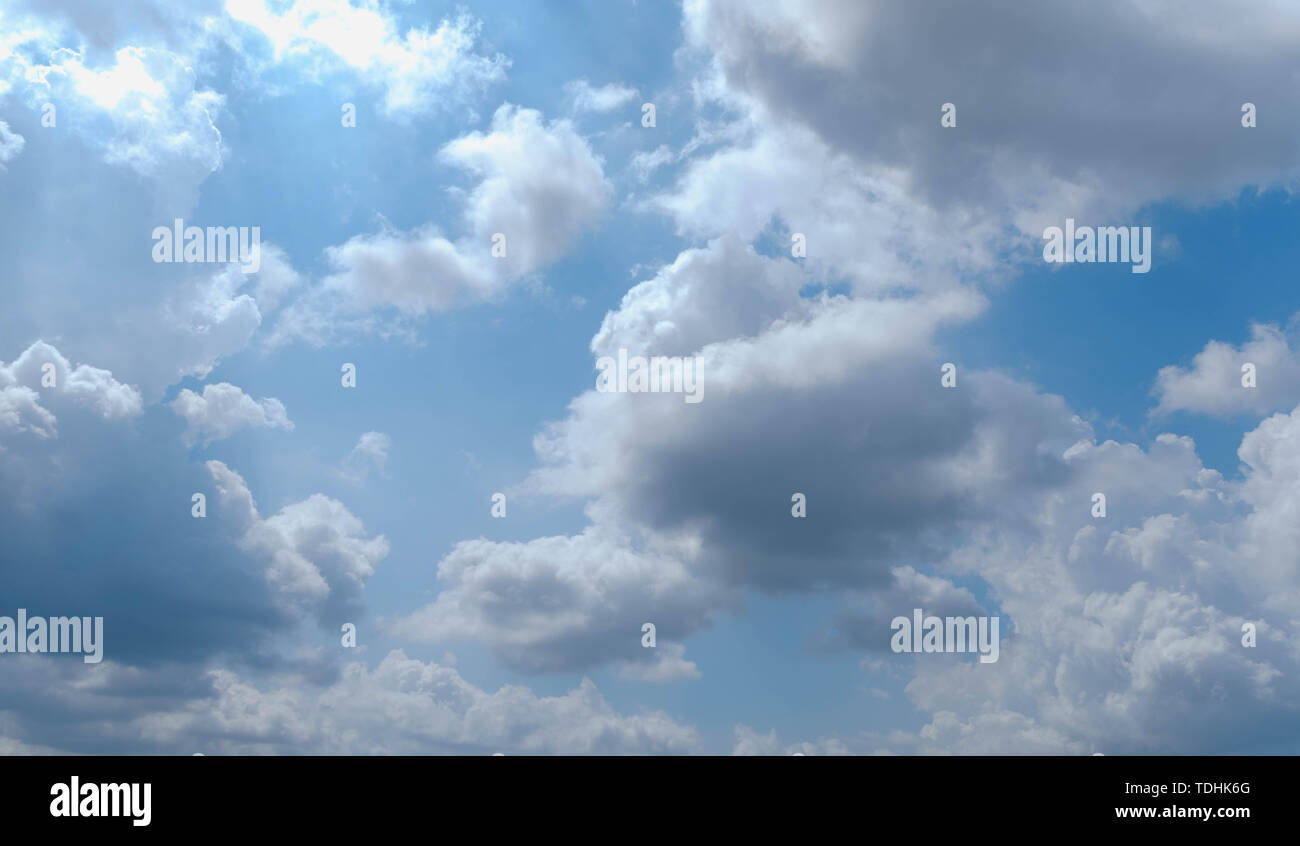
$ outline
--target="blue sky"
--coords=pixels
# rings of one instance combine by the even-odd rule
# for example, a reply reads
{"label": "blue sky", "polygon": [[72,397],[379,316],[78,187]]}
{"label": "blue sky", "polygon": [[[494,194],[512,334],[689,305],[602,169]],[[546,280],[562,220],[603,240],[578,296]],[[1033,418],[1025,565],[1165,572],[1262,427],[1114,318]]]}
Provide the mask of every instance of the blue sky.
{"label": "blue sky", "polygon": [[[0,331],[0,613],[104,615],[105,662],[91,666],[70,655],[0,655],[0,752],[229,753],[1295,753],[1300,586],[1294,563],[1300,363],[1291,331],[1300,101],[1288,81],[1295,11],[1267,6],[1248,21],[1217,2],[1167,21],[1155,6],[1108,1],[1092,11],[841,3],[483,3],[209,0],[190,7],[0,2],[0,247],[12,258]],[[890,652],[890,618],[928,612],[1001,616],[1001,659]],[[260,227],[262,269],[151,262],[151,230],[180,217],[189,224]],[[1082,224],[1152,227],[1153,266],[1044,263],[1041,231],[1070,217]],[[597,392],[596,359],[617,353],[696,356],[706,398]],[[1258,388],[1236,382],[1243,361],[1258,362]],[[1089,515],[1093,492],[1107,492],[1107,517]],[[957,388],[940,386],[942,363],[957,363]],[[493,232],[507,236],[505,261],[489,256]],[[191,493],[207,496],[208,517],[191,518]],[[791,516],[793,492],[808,494],[808,517]],[[641,623],[656,623],[658,646],[641,647]],[[1245,101],[1259,104],[1258,127],[1241,125]],[[357,625],[357,648],[340,644],[340,624]],[[791,234],[807,235],[807,257],[790,255]],[[507,517],[489,513],[497,491],[508,492]],[[942,103],[956,103],[957,126],[940,125]],[[343,364],[356,365],[356,388],[339,384]]]}

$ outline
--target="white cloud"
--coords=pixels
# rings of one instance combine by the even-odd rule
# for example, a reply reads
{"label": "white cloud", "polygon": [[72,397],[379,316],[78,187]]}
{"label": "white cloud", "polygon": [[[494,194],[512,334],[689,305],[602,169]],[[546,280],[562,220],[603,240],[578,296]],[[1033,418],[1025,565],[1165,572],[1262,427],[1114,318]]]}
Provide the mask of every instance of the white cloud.
{"label": "white cloud", "polygon": [[[1289,409],[1300,403],[1300,352],[1292,347],[1289,336],[1276,326],[1253,323],[1251,327],[1251,340],[1238,347],[1218,341],[1210,341],[1187,368],[1171,365],[1160,369],[1153,392],[1159,399],[1154,414],[1166,414],[1180,410],[1225,417],[1242,414],[1266,414],[1273,411]],[[1255,387],[1244,387],[1242,368],[1248,362],[1255,367]]]}
{"label": "white cloud", "polygon": [[[53,346],[43,341],[36,341],[8,366],[0,360],[0,429],[18,432],[27,431],[45,437],[56,435],[57,416],[46,405],[67,401],[73,405],[91,409],[107,420],[132,417],[142,413],[142,398],[139,391],[114,379],[110,371],[82,364],[75,367]],[[47,365],[53,365],[48,371],[53,380],[53,386],[46,386]]]}
{"label": "white cloud", "polygon": [[[275,311],[287,295],[301,287],[304,281],[302,276],[294,268],[288,256],[283,249],[267,241],[260,244],[260,264],[258,272],[251,275],[254,280],[253,295],[261,313],[266,314]],[[229,278],[238,273],[246,283],[250,275],[243,273],[242,269],[231,266],[224,271]],[[232,282],[236,289],[240,286]]]}
{"label": "white cloud", "polygon": [[[900,290],[936,290],[957,287],[960,278],[983,279],[997,265],[1000,251],[1011,247],[1001,221],[991,215],[973,215],[967,209],[935,207],[915,198],[907,173],[896,169],[866,166],[830,145],[809,128],[774,121],[747,101],[725,144],[709,155],[693,157],[679,172],[675,185],[645,201],[644,207],[669,213],[679,233],[692,238],[738,237],[747,244],[768,236],[782,255],[790,256],[795,232],[804,236],[807,256],[799,261],[813,282],[846,282],[855,293],[876,294]],[[649,166],[650,159],[633,163]]]}
{"label": "white cloud", "polygon": [[759,335],[779,319],[804,320],[816,311],[815,301],[798,296],[806,280],[796,263],[764,258],[735,236],[723,236],[704,248],[684,250],[672,263],[660,269],[652,279],[637,284],[624,295],[617,309],[607,313],[590,345],[595,356],[616,355],[619,348],[635,349],[637,354],[691,355],[713,342]]}
{"label": "white cloud", "polygon": [[[170,677],[106,660],[89,671],[67,672],[67,662],[24,662],[9,675],[9,691],[20,689],[34,703],[76,703],[49,744],[64,752],[118,743],[114,748],[214,755],[301,754],[372,755],[431,754],[686,754],[699,750],[698,732],[661,711],[645,710],[630,714],[618,713],[588,679],[560,695],[540,696],[524,686],[506,685],[493,692],[474,686],[451,667],[416,660],[395,649],[373,667],[351,661],[320,682],[287,671],[254,680],[229,669],[213,669],[200,680]],[[24,741],[7,747],[19,752],[40,750]]]}
{"label": "white cloud", "polygon": [[385,536],[366,537],[364,525],[343,503],[318,493],[285,507],[271,517],[261,517],[244,479],[220,461],[208,461],[206,466],[218,488],[220,503],[243,530],[241,546],[267,560],[266,578],[283,605],[297,613],[316,615],[323,624],[336,626],[353,615],[365,582],[390,551]]}
{"label": "white cloud", "polygon": [[655,647],[643,647],[643,658],[619,661],[615,670],[621,678],[637,681],[659,683],[698,679],[702,675],[694,662],[685,659],[685,648],[684,644],[659,641]]}
{"label": "white cloud", "polygon": [[372,469],[383,474],[388,458],[388,452],[391,447],[391,438],[386,434],[374,431],[369,431],[360,436],[357,443],[345,458],[340,471],[344,478],[354,483],[364,482]]}
{"label": "white cloud", "polygon": [[0,169],[18,155],[23,149],[25,142],[23,136],[11,131],[7,123],[0,121]]}
{"label": "white cloud", "polygon": [[[1200,464],[1190,439],[1162,434],[1146,452],[1131,444],[1083,442],[1067,452],[1070,470],[1066,485],[1047,497],[1021,528],[1003,520],[953,552],[947,565],[986,580],[1015,629],[1003,635],[1000,660],[995,664],[916,662],[916,676],[906,690],[917,707],[932,714],[932,723],[909,745],[886,744],[899,750],[1067,754],[1275,750],[1278,736],[1294,723],[1300,643],[1294,629],[1300,580],[1290,563],[1298,534],[1300,464],[1291,445],[1300,431],[1300,413],[1272,416],[1242,440],[1245,480],[1233,484]],[[1091,518],[1089,497],[1096,490],[1107,494],[1107,517]],[[1242,623],[1257,624],[1258,646],[1242,646]]]}
{"label": "white cloud", "polygon": [[205,446],[217,440],[226,438],[245,428],[267,428],[293,431],[294,425],[288,418],[284,405],[275,397],[256,400],[243,392],[240,388],[229,383],[217,383],[204,386],[202,395],[184,388],[170,405],[174,412],[185,419],[187,426],[184,438],[188,444],[200,442]]}
{"label": "white cloud", "polygon": [[482,24],[467,14],[442,20],[435,30],[411,27],[402,35],[397,22],[377,0],[310,0],[272,8],[262,0],[227,0],[226,11],[230,18],[253,27],[270,42],[276,62],[303,62],[316,73],[332,66],[347,67],[370,85],[385,90],[381,109],[390,116],[425,115],[454,95],[463,97],[504,79],[509,61],[500,55],[488,56],[474,52]]}
{"label": "white cloud", "polygon": [[[57,420],[52,412],[40,405],[38,392],[25,386],[10,384],[0,384],[0,430],[16,433],[29,432],[41,437],[53,437],[57,431]],[[0,381],[4,381],[6,377],[0,372]]]}
{"label": "white cloud", "polygon": [[58,126],[69,126],[100,150],[106,162],[123,165],[155,181],[157,187],[180,207],[193,202],[198,183],[221,166],[226,152],[214,121],[226,102],[223,95],[198,85],[191,57],[162,47],[124,46],[114,52],[111,64],[87,64],[88,48],[78,43],[79,35],[37,29],[14,37],[8,57],[11,75],[22,80],[24,96],[32,108],[51,102],[56,105]]}
{"label": "white cloud", "polygon": [[[631,549],[625,540],[588,531],[580,535],[537,538],[526,543],[495,542],[482,539],[462,541],[438,564],[438,578],[443,588],[433,603],[389,624],[394,635],[422,643],[469,638],[484,644],[505,664],[526,671],[548,671],[578,668],[607,660],[644,661],[641,624],[652,621],[665,638],[679,638],[708,625],[716,611],[735,601],[724,589],[696,580],[681,562],[666,554]],[[680,676],[688,675],[695,666],[669,654],[669,663],[651,668],[646,672]]]}
{"label": "white cloud", "polygon": [[[557,260],[605,207],[613,191],[599,159],[567,120],[545,124],[537,111],[506,104],[496,110],[490,133],[473,132],[447,143],[438,154],[442,159],[480,178],[466,198],[463,222],[469,233],[453,242],[431,224],[406,232],[389,231],[355,237],[325,252],[334,272],[320,286],[286,309],[276,329],[275,342],[301,337],[319,345],[358,311],[389,307],[417,315],[490,299],[500,294],[507,286]],[[505,257],[493,257],[493,238],[498,233],[505,236]]]}
{"label": "white cloud", "polygon": [[[140,369],[149,369],[151,387],[157,392],[187,376],[206,378],[225,355],[239,351],[245,347],[263,319],[255,298],[238,290],[246,281],[237,268],[228,268],[208,276],[189,280],[178,293],[169,296],[156,308],[141,316],[141,333],[155,336],[140,353],[148,360],[139,364]],[[170,355],[158,356],[158,350],[166,350]]]}
{"label": "white cloud", "polygon": [[565,83],[564,90],[570,111],[575,113],[592,112],[602,113],[615,110],[631,102],[637,97],[638,90],[618,83],[609,83],[600,87],[593,86],[587,79],[579,79]]}
{"label": "white cloud", "polygon": [[218,266],[200,265],[198,271],[184,271],[180,281],[166,283],[153,298],[147,298],[138,305],[118,305],[111,326],[93,325],[87,330],[97,354],[112,357],[120,370],[132,374],[149,402],[157,402],[169,387],[187,377],[206,379],[222,360],[248,348],[262,325],[284,299],[303,285],[303,278],[291,265],[288,257],[280,247],[264,241],[261,247],[261,267],[256,274],[243,274],[237,265]]}
{"label": "white cloud", "polygon": [[673,161],[677,157],[667,145],[661,145],[652,151],[642,151],[635,154],[631,161],[631,166],[639,181],[647,182],[653,173],[660,167]]}

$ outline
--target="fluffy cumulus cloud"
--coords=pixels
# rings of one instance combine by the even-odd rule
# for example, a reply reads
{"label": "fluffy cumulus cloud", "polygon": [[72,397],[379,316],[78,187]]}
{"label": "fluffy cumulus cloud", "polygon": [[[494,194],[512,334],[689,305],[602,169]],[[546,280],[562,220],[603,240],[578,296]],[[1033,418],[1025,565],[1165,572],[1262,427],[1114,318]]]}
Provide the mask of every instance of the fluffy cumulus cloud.
{"label": "fluffy cumulus cloud", "polygon": [[[906,695],[930,719],[918,732],[867,732],[835,739],[854,753],[1058,754],[1249,751],[1263,753],[1285,749],[1297,714],[1296,670],[1300,655],[1293,625],[1298,578],[1284,562],[1297,500],[1280,486],[1295,484],[1290,445],[1296,431],[1298,415],[1276,415],[1245,437],[1240,453],[1249,470],[1243,483],[1231,483],[1201,466],[1190,440],[1164,434],[1146,452],[1133,444],[1082,442],[1067,453],[1072,476],[1015,530],[1003,519],[954,549],[945,564],[955,573],[978,576],[997,598],[1003,625],[1000,660],[987,665],[945,654],[901,665],[902,655],[871,662],[910,676]],[[888,617],[916,605],[939,614],[980,614],[972,596],[944,581],[900,571],[896,585],[836,614],[839,641],[876,651],[889,637]],[[777,754],[782,748],[773,732],[767,739],[752,732],[738,738],[737,750]],[[1108,492],[1107,517],[1091,517],[1089,491]],[[1243,625],[1254,625],[1259,645],[1243,649]]]}
{"label": "fluffy cumulus cloud", "polygon": [[266,241],[260,246],[260,266],[257,272],[246,274],[234,263],[213,271],[183,274],[179,281],[170,285],[158,303],[121,310],[120,323],[132,333],[137,343],[125,348],[117,344],[115,352],[129,370],[137,375],[148,398],[156,401],[171,386],[187,376],[205,380],[223,360],[248,348],[268,317],[273,317],[283,302],[306,284],[304,278],[293,266],[284,250]]}
{"label": "fluffy cumulus cloud", "polygon": [[[995,374],[964,374],[965,391],[945,391],[938,382],[941,359],[929,339],[938,326],[978,314],[982,299],[963,291],[892,300],[798,296],[802,277],[788,260],[764,258],[734,241],[723,240],[686,255],[631,291],[593,339],[593,352],[697,356],[705,400],[691,405],[679,394],[584,393],[571,403],[569,416],[540,433],[535,444],[543,465],[521,486],[529,493],[586,499],[593,526],[583,535],[513,544],[467,540],[441,563],[439,600],[406,622],[403,632],[437,639],[472,635],[487,642],[511,665],[545,668],[625,659],[638,640],[613,637],[630,620],[653,620],[666,640],[678,640],[735,605],[737,590],[796,592],[836,588],[880,589],[897,580],[896,569],[917,558],[936,558],[980,527],[1055,490],[1069,474],[1065,451],[1090,432],[1060,401]],[[751,293],[741,308],[709,311],[744,285]],[[806,495],[810,517],[790,519],[791,495]],[[535,596],[555,593],[557,601],[538,603]],[[726,314],[713,322],[698,316]]]}
{"label": "fluffy cumulus cloud", "polygon": [[401,117],[428,113],[451,98],[464,97],[504,78],[510,61],[498,54],[490,56],[474,51],[482,25],[467,13],[443,20],[435,27],[410,27],[403,32],[395,19],[378,0],[332,0],[271,4],[261,0],[231,0],[226,5],[227,15],[270,43],[271,64],[292,62],[318,75],[334,68],[346,68],[368,84],[383,90],[382,109],[387,115]]}
{"label": "fluffy cumulus cloud", "polygon": [[162,195],[180,203],[193,203],[196,186],[221,165],[227,152],[216,124],[226,98],[198,80],[194,68],[193,42],[179,51],[160,45],[125,45],[106,55],[94,48],[76,27],[41,25],[29,18],[6,16],[7,34],[0,36],[0,72],[28,108],[37,109],[56,126],[70,127],[111,164],[123,166],[156,182]]}
{"label": "fluffy cumulus cloud", "polygon": [[[282,672],[261,680],[218,668],[198,678],[179,677],[168,669],[141,670],[105,661],[88,672],[72,672],[48,662],[14,660],[23,666],[10,674],[14,684],[0,693],[0,716],[18,703],[71,703],[56,722],[42,721],[40,708],[29,707],[12,724],[48,747],[14,739],[0,740],[0,747],[24,755],[51,748],[62,753],[107,747],[119,753],[290,754],[685,754],[699,749],[698,733],[660,710],[619,714],[588,679],[561,695],[541,696],[522,686],[506,685],[493,692],[471,685],[454,668],[418,661],[395,649],[371,668],[360,662],[345,663],[321,679],[301,672]],[[115,718],[109,738],[97,719],[107,714]],[[141,689],[151,691],[149,701],[139,702]]]}
{"label": "fluffy cumulus cloud", "polygon": [[[139,410],[139,397],[92,368],[93,380],[60,362],[61,383],[82,386],[78,393],[41,390],[38,399],[58,416],[55,435],[0,426],[0,472],[7,481],[0,496],[0,525],[5,525],[7,566],[0,575],[0,593],[30,610],[101,615],[112,634],[105,656],[132,668],[173,662],[191,668],[223,655],[235,661],[281,662],[273,640],[311,614],[321,615],[336,606],[354,608],[360,584],[387,550],[383,539],[367,537],[357,521],[338,502],[313,495],[266,520],[259,518],[245,487],[230,480],[227,489],[245,493],[240,508],[221,509],[209,469],[191,461],[177,438],[166,433],[162,409]],[[0,372],[25,380],[26,365],[33,365],[39,379],[39,364],[53,349],[39,346]],[[193,493],[204,492],[211,498],[206,519],[194,519]],[[325,588],[301,574],[308,570],[324,582]]]}
{"label": "fluffy cumulus cloud", "polygon": [[[1063,471],[1060,453],[1086,431],[1065,412],[1060,402],[994,375],[966,377],[967,391],[949,392],[939,385],[940,358],[930,339],[937,327],[978,314],[981,298],[964,292],[894,300],[797,297],[798,278],[786,277],[786,301],[759,295],[715,326],[693,322],[701,307],[745,280],[782,279],[785,260],[752,256],[733,265],[697,253],[628,295],[619,313],[608,317],[592,346],[606,355],[621,347],[641,355],[695,355],[704,400],[685,404],[682,394],[585,393],[573,401],[568,418],[544,429],[535,444],[543,463],[525,487],[545,494],[593,498],[590,511],[598,520],[650,530],[721,580],[776,590],[885,583],[892,567],[943,548],[988,513],[988,493],[1014,501],[1039,495]],[[787,519],[795,492],[806,495],[812,516],[805,522]]]}
{"label": "fluffy cumulus cloud", "polygon": [[[112,319],[96,320],[93,312],[66,314],[62,311],[55,317],[66,334],[74,335],[95,359],[110,363],[113,371],[128,376],[147,404],[160,401],[169,388],[187,377],[206,379],[221,363],[255,346],[259,328],[275,316],[281,303],[305,283],[282,249],[265,241],[261,247],[261,266],[257,273],[244,274],[237,265],[198,266],[150,265],[139,274],[153,273],[154,297],[124,298],[112,302],[111,295],[122,290],[110,284],[110,297],[101,307]],[[81,272],[81,268],[69,268],[70,273]],[[93,295],[85,295],[88,308]]]}
{"label": "fluffy cumulus cloud", "polygon": [[357,612],[357,604],[365,583],[389,552],[389,543],[384,536],[366,537],[364,525],[341,501],[319,494],[288,505],[270,517],[262,518],[244,478],[219,461],[209,461],[206,465],[218,493],[218,502],[241,532],[240,546],[267,562],[265,575],[280,602],[300,614],[316,614],[324,624],[339,624]]}
{"label": "fluffy cumulus cloud", "polygon": [[441,159],[479,178],[465,198],[463,214],[464,235],[452,241],[433,223],[410,231],[391,231],[357,236],[325,252],[333,271],[319,286],[285,309],[274,334],[277,340],[300,338],[319,344],[326,341],[358,311],[391,308],[410,314],[421,314],[494,298],[509,285],[556,261],[604,209],[613,192],[600,159],[567,120],[545,122],[538,111],[507,104],[495,111],[490,132],[474,132],[451,141],[438,152]]}
{"label": "fluffy cumulus cloud", "polygon": [[294,427],[283,404],[276,398],[255,399],[228,382],[204,385],[202,394],[184,388],[171,404],[172,410],[186,421],[185,439],[189,443],[201,443],[205,446],[217,440],[227,438],[245,428],[266,428],[292,431]]}
{"label": "fluffy cumulus cloud", "polygon": [[[159,193],[172,207],[192,205],[200,182],[223,165],[229,153],[219,128],[230,92],[218,92],[214,86],[231,86],[238,95],[252,85],[272,90],[339,70],[382,92],[380,110],[388,116],[406,119],[454,102],[463,102],[504,78],[510,61],[498,54],[487,55],[476,50],[482,23],[463,12],[436,25],[403,28],[388,5],[372,0],[336,0],[269,4],[260,0],[203,1],[187,9],[95,8],[80,4],[33,4],[17,0],[4,13],[4,31],[0,33],[0,96],[11,90],[32,110],[54,103],[56,125],[72,128],[110,163],[122,165],[153,181]],[[0,123],[0,167],[22,150],[23,138]],[[240,65],[219,84],[216,71],[231,56]]]}
{"label": "fluffy cumulus cloud", "polygon": [[1251,339],[1239,347],[1219,341],[1211,341],[1193,359],[1188,367],[1170,365],[1159,370],[1153,392],[1159,401],[1153,413],[1161,415],[1180,410],[1224,417],[1253,414],[1258,415],[1291,408],[1300,402],[1300,355],[1297,351],[1293,318],[1291,331],[1284,331],[1275,325],[1255,324],[1251,326]]}
{"label": "fluffy cumulus cloud", "polygon": [[[728,96],[752,99],[772,121],[792,121],[812,128],[826,143],[868,167],[905,171],[910,192],[931,206],[964,206],[986,214],[1009,214],[1010,221],[1032,235],[1060,217],[1131,213],[1143,202],[1173,196],[1195,201],[1232,197],[1243,186],[1288,183],[1296,176],[1296,131],[1300,126],[1300,100],[1286,81],[1300,48],[1283,34],[1300,23],[1297,9],[1273,3],[1265,15],[1242,17],[1232,2],[1209,2],[1185,11],[1168,2],[1135,3],[1112,0],[1092,6],[1043,8],[1029,0],[983,9],[956,2],[863,4],[845,0],[798,3],[690,0],[683,7],[688,41],[707,54]],[[1277,125],[1263,138],[1242,131],[1240,106],[1246,101],[1273,104]],[[946,102],[957,106],[957,128],[940,132],[940,108]]]}
{"label": "fluffy cumulus cloud", "polygon": [[[907,290],[939,290],[957,286],[960,276],[979,278],[990,274],[998,250],[1009,247],[1004,227],[996,217],[972,214],[969,209],[937,207],[917,200],[909,190],[907,174],[896,168],[868,168],[803,125],[775,122],[750,100],[720,100],[741,114],[726,130],[695,138],[692,143],[724,144],[711,155],[690,157],[671,189],[644,200],[644,207],[669,214],[679,233],[698,240],[734,235],[749,243],[761,238],[777,241],[778,248],[789,256],[798,234],[807,257],[803,262],[814,282],[847,284],[862,294]],[[654,154],[633,164],[637,168],[656,166],[665,156]]]}
{"label": "fluffy cumulus cloud", "polygon": [[107,162],[125,164],[145,176],[156,176],[180,162],[196,169],[199,174],[217,169],[222,160],[221,136],[213,120],[224,99],[211,89],[196,89],[192,72],[183,57],[141,47],[125,47],[116,53],[113,64],[103,68],[87,68],[76,54],[57,53],[51,64],[34,68],[37,79],[49,86],[50,98],[65,90],[86,101],[111,118],[114,130],[104,150]]}
{"label": "fluffy cumulus cloud", "polygon": [[40,437],[57,436],[56,408],[64,403],[90,409],[105,420],[134,417],[142,412],[142,397],[137,389],[114,379],[110,371],[84,364],[74,367],[54,346],[38,340],[7,366],[0,360],[0,432],[27,432]]}
{"label": "fluffy cumulus cloud", "polygon": [[678,653],[661,658],[652,666],[644,665],[641,624],[650,620],[672,640],[706,626],[715,612],[736,600],[727,591],[696,579],[680,561],[660,551],[633,549],[625,539],[588,532],[579,535],[538,538],[523,544],[479,540],[463,541],[437,566],[441,590],[435,602],[390,624],[394,634],[413,640],[430,642],[469,639],[485,644],[507,665],[525,671],[577,669],[619,659],[628,675],[642,677],[691,677],[695,668]]}
{"label": "fluffy cumulus cloud", "polygon": [[[1262,753],[1286,749],[1297,714],[1296,664],[1300,658],[1293,623],[1300,584],[1283,548],[1294,542],[1296,464],[1293,445],[1300,413],[1271,417],[1244,437],[1239,454],[1248,471],[1239,484],[1201,466],[1191,440],[1164,434],[1146,451],[1131,444],[1083,442],[1068,451],[1072,481],[1040,506],[1018,533],[1000,523],[954,551],[948,563],[955,571],[978,574],[996,594],[1005,626],[999,661],[991,665],[945,658],[915,662],[907,692],[915,706],[932,716],[922,730],[844,738],[855,751],[988,754],[1057,754],[1248,751]],[[1109,505],[1104,519],[1091,517],[1089,491],[1106,491]],[[1254,626],[1257,646],[1243,649],[1245,625]],[[876,641],[887,635],[882,618],[874,623]]]}
{"label": "fluffy cumulus cloud", "polygon": [[[1250,447],[1290,435],[1289,417],[1247,435],[1241,453],[1255,461],[1243,483],[1232,484],[1200,464],[1191,440],[1163,434],[1146,452],[1131,444],[1083,443],[1069,451],[1071,486],[1045,501],[1026,533],[992,532],[954,554],[955,565],[974,570],[992,586],[1013,626],[996,664],[921,667],[907,689],[918,705],[936,716],[920,740],[950,741],[952,751],[981,751],[995,738],[1009,750],[1135,752],[1221,748],[1265,750],[1295,717],[1295,634],[1289,630],[1297,579],[1277,561],[1277,548],[1268,542],[1279,516],[1295,506],[1263,499],[1258,488],[1293,470],[1285,456],[1264,460]],[[1087,505],[1092,490],[1107,494],[1107,516],[1093,519]],[[1245,650],[1240,641],[1247,621],[1259,628],[1259,647]]]}
{"label": "fluffy cumulus cloud", "polygon": [[258,690],[222,674],[214,679],[218,700],[189,713],[176,713],[149,727],[142,719],[140,728],[166,742],[168,733],[215,734],[228,738],[223,745],[237,747],[243,743],[276,751],[306,750],[358,754],[409,754],[413,751],[595,754],[689,752],[698,743],[694,731],[661,712],[627,715],[617,714],[588,680],[562,696],[540,697],[525,688],[510,685],[490,694],[467,683],[454,669],[423,663],[394,650],[372,670],[358,664],[345,665],[336,684],[325,691]]}

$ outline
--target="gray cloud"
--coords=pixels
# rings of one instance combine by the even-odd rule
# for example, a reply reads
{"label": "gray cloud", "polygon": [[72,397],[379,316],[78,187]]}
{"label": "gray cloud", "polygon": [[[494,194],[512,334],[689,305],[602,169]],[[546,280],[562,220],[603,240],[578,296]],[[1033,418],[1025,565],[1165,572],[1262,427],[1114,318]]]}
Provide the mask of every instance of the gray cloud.
{"label": "gray cloud", "polygon": [[[865,165],[904,168],[916,193],[931,205],[961,204],[993,213],[1006,208],[1031,233],[1042,219],[1069,212],[1128,213],[1144,202],[1171,196],[1197,201],[1232,198],[1241,186],[1288,183],[1296,174],[1300,97],[1287,82],[1300,52],[1295,40],[1284,35],[1300,23],[1296,9],[1280,3],[1247,17],[1231,2],[1203,2],[1191,8],[1169,2],[1134,3],[1109,0],[1084,6],[1010,2],[986,8],[958,2],[916,4],[900,0],[869,5],[847,0],[786,4],[702,0],[685,5],[685,26],[690,41],[711,53],[731,93],[754,97],[775,120],[796,120]],[[1241,105],[1249,100],[1262,111],[1257,129],[1241,127]],[[958,127],[940,128],[940,105],[957,105]]]}
{"label": "gray cloud", "polygon": [[626,539],[589,530],[580,535],[538,538],[525,543],[503,543],[481,539],[460,542],[439,564],[438,577],[442,588],[435,602],[390,623],[394,635],[423,643],[467,638],[487,645],[502,663],[527,672],[577,669],[619,659],[627,674],[690,677],[691,673],[681,661],[646,668],[641,625],[654,622],[661,637],[676,641],[708,625],[715,613],[736,603],[736,597],[721,587],[697,579],[667,551],[631,549]]}

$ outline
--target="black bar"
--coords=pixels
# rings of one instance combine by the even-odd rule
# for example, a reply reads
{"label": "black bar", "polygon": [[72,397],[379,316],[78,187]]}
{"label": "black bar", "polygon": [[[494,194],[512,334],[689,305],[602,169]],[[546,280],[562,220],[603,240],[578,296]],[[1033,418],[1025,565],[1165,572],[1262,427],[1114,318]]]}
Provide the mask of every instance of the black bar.
{"label": "black bar", "polygon": [[[927,833],[988,827],[987,834],[1139,829],[1149,836],[1169,831],[1181,837],[1197,828],[1223,835],[1261,824],[1277,827],[1293,825],[1291,757],[1098,757],[762,758],[322,757],[264,758],[196,757],[55,757],[6,759],[0,770],[4,831],[20,825],[39,831],[236,834],[276,831],[340,833],[412,829],[430,839],[465,838],[464,829],[486,838],[514,831],[533,837],[564,833],[602,841],[632,831],[640,838],[655,832],[678,839],[695,824],[722,831],[762,831],[774,826],[824,833],[842,823],[867,838],[887,824],[910,823]],[[95,783],[150,785],[148,825],[134,825],[129,812],[117,817],[52,816],[55,784],[70,785],[75,776],[81,791]],[[1194,807],[1234,813],[1202,819],[1176,815]],[[1117,809],[1154,808],[1155,818],[1120,818]]]}

